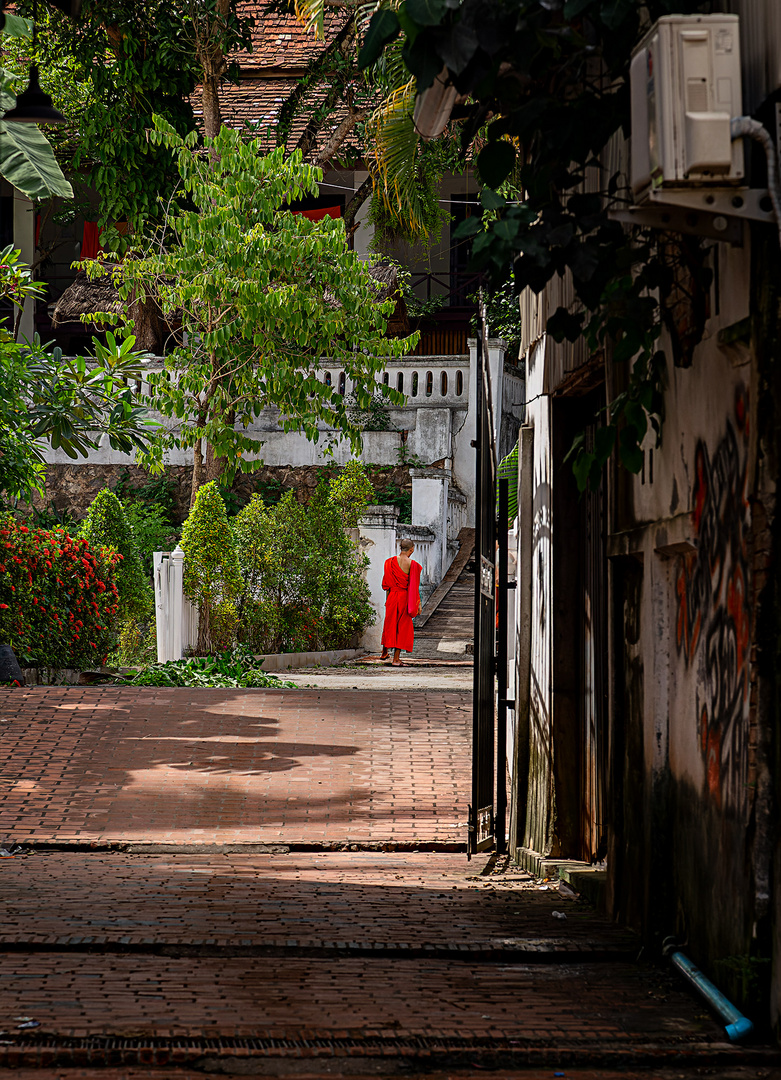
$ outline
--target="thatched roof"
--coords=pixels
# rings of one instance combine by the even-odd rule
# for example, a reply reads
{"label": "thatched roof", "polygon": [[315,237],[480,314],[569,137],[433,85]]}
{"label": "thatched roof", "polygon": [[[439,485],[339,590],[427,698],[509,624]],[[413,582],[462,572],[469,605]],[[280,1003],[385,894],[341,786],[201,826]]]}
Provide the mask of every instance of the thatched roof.
{"label": "thatched roof", "polygon": [[[52,321],[53,327],[58,328],[67,323],[80,322],[80,315],[101,312],[120,315],[124,309],[110,272],[94,279],[89,279],[85,271],[80,271],[74,281],[63,293],[54,307]],[[397,266],[391,262],[381,261],[370,267],[369,272],[376,284],[378,303],[392,298],[396,298],[396,307],[388,322],[388,333],[393,336],[409,333],[410,328],[405,304],[400,295]],[[155,348],[151,341],[146,347]],[[168,321],[175,323],[181,320],[174,319]]]}
{"label": "thatched roof", "polygon": [[118,315],[122,313],[123,305],[109,272],[91,281],[87,276],[86,271],[80,271],[74,281],[63,293],[55,305],[52,316],[52,324],[56,328],[68,323],[79,323],[81,314],[93,314],[97,312],[105,312]]}

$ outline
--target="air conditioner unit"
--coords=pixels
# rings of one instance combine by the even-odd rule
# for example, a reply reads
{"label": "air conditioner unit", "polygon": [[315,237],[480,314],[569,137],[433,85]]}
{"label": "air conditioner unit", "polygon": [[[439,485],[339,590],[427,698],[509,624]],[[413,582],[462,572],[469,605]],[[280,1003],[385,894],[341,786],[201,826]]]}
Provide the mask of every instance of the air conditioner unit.
{"label": "air conditioner unit", "polygon": [[650,193],[659,194],[661,188],[686,189],[695,186],[731,187],[743,183],[744,165],[742,140],[731,140],[730,120],[742,114],[739,21],[735,15],[664,16],[653,27],[633,53],[630,72],[632,137],[631,160],[631,184],[636,201],[641,201]]}

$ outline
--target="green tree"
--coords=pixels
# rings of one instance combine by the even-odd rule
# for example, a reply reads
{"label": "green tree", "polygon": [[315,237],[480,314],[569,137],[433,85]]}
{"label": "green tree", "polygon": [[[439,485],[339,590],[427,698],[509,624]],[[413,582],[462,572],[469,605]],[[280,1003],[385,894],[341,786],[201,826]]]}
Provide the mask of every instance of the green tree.
{"label": "green tree", "polygon": [[182,529],[181,547],[184,552],[184,592],[199,609],[198,653],[205,654],[215,647],[219,649],[229,647],[237,619],[235,601],[240,589],[239,566],[225,507],[216,482],[210,482],[199,490],[195,503]]}
{"label": "green tree", "polygon": [[92,551],[108,549],[117,553],[121,558],[115,569],[115,578],[118,592],[120,620],[136,619],[148,614],[153,606],[152,590],[143,570],[132,529],[126,517],[121,503],[114,492],[104,487],[95,497],[91,504],[78,535],[86,539]]}
{"label": "green tree", "polygon": [[[145,460],[160,469],[165,448],[189,449],[193,456],[193,500],[202,483],[218,477],[229,484],[237,470],[250,472],[259,466],[260,441],[246,430],[268,406],[277,409],[282,430],[300,432],[315,442],[330,428],[330,442],[346,438],[357,452],[361,445],[361,431],[351,416],[350,401],[317,375],[323,364],[341,366],[353,384],[358,408],[369,408],[380,373],[390,359],[404,355],[416,343],[416,336],[394,341],[383,336],[394,302],[378,303],[376,287],[366,263],[348,247],[343,223],[327,217],[318,223],[288,212],[286,203],[316,192],[323,172],[302,163],[299,151],[286,158],[282,147],[263,157],[258,140],[247,141],[227,127],[200,152],[194,133],[183,139],[163,120],[157,117],[152,139],[174,148],[183,187],[193,209],[177,208],[165,226],[144,243],[135,245],[114,272],[124,299],[154,297],[165,315],[180,320],[182,331],[161,372],[149,374],[149,405],[174,421]],[[396,391],[380,386],[378,391],[394,403],[404,400]],[[204,437],[209,445],[205,461],[200,448]]]}
{"label": "green tree", "polygon": [[[179,177],[169,148],[151,143],[147,136],[154,113],[161,115],[182,135],[196,128],[190,99],[198,83],[202,86],[202,114],[206,134],[216,134],[221,122],[217,89],[221,80],[236,78],[239,70],[225,59],[230,50],[249,48],[252,18],[240,12],[239,0],[86,0],[76,23],[57,11],[40,14],[37,53],[41,63],[43,84],[69,121],[63,130],[52,133],[54,148],[66,174],[81,174],[99,196],[98,220],[103,230],[103,246],[122,249],[128,242],[124,228],[120,235],[115,224],[125,222],[131,232],[140,230],[145,220],[157,220]],[[18,5],[24,14],[32,14],[33,0]],[[22,75],[26,61],[17,55],[17,72]]]}
{"label": "green tree", "polygon": [[[0,118],[0,175],[32,200],[45,200],[57,196],[71,199],[74,191],[63,173],[50,144],[37,125]],[[21,44],[25,51],[30,47],[26,44],[32,37],[32,23],[18,16],[6,14],[1,32],[7,44]],[[14,88],[18,85],[17,75],[27,77],[27,69],[23,73],[4,66],[0,68],[0,113],[5,113],[16,105]]]}
{"label": "green tree", "polygon": [[[540,292],[554,276],[570,271],[577,300],[570,310],[560,308],[549,317],[547,331],[558,341],[585,335],[592,352],[609,346],[613,363],[626,369],[617,378],[626,387],[609,405],[592,451],[581,436],[572,447],[574,471],[580,489],[597,479],[617,443],[622,464],[636,473],[643,463],[639,447],[649,427],[661,434],[665,357],[656,347],[665,315],[665,299],[674,281],[674,262],[651,230],[627,230],[609,214],[633,200],[624,175],[608,173],[600,156],[611,138],[630,128],[629,70],[633,48],[647,28],[662,15],[714,9],[695,0],[545,0],[403,0],[396,8],[380,7],[372,17],[360,58],[366,67],[403,41],[403,58],[413,77],[419,103],[442,72],[451,89],[469,103],[460,107],[463,151],[473,153],[482,184],[483,213],[469,217],[455,233],[457,241],[472,238],[473,268],[485,270],[494,287],[505,284],[512,266],[516,288]],[[701,292],[707,288],[709,274],[700,248],[689,266]]]}
{"label": "green tree", "polygon": [[[44,446],[62,450],[73,459],[87,456],[106,434],[112,447],[126,453],[147,447],[156,428],[135,400],[132,386],[142,376],[141,355],[133,351],[133,336],[119,339],[109,332],[105,345],[95,340],[95,358],[64,358],[60,350],[47,351],[36,336],[32,343],[15,343],[12,334],[0,327],[0,498],[29,500],[35,492],[43,493],[45,475]],[[10,245],[0,252],[0,300],[12,300],[20,309],[27,298],[37,296],[41,288],[32,281],[31,270],[20,261],[20,253]]]}
{"label": "green tree", "polygon": [[[347,647],[374,619],[364,575],[368,560],[360,552],[345,528],[345,505],[349,506],[348,522],[360,514],[366,494],[358,495],[354,479],[347,478],[345,485],[321,482],[308,505],[300,504],[291,490],[274,505],[267,508],[259,495],[254,495],[232,524],[242,577],[242,588],[239,600],[241,640],[258,652],[301,651]],[[344,502],[348,490],[353,494]]]}

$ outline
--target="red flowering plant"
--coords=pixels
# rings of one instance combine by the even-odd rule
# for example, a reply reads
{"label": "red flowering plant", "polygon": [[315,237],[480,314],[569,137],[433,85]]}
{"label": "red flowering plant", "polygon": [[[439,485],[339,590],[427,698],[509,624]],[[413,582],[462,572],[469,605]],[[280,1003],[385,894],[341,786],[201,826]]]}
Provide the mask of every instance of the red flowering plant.
{"label": "red flowering plant", "polygon": [[62,528],[51,531],[29,527],[8,514],[0,516],[0,641],[9,643],[20,660],[55,668],[84,668],[101,664],[116,641],[118,599],[114,569],[121,557],[113,552],[94,553],[85,539],[71,537]]}

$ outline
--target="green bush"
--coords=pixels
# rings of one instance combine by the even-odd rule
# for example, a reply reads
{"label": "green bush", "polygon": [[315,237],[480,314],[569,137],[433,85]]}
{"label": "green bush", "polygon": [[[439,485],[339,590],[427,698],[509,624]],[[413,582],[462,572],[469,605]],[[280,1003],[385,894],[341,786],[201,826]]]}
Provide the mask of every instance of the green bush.
{"label": "green bush", "polygon": [[92,551],[85,538],[73,538],[63,530],[50,531],[31,528],[7,514],[0,517],[0,641],[9,643],[21,661],[55,669],[92,667],[102,662],[115,643],[119,600],[113,571],[119,559],[116,553],[108,551]]}
{"label": "green bush", "polygon": [[132,529],[126,518],[122,505],[114,492],[104,487],[96,496],[79,531],[79,536],[85,538],[93,550],[107,549],[115,551],[122,557],[116,572],[116,581],[119,598],[119,615],[121,620],[140,619],[149,615],[154,605],[152,590],[143,570]]}
{"label": "green bush", "polygon": [[199,489],[195,503],[182,529],[181,546],[184,552],[184,592],[199,609],[198,653],[204,655],[219,646],[225,649],[235,629],[235,622],[231,613],[241,586],[239,567],[225,506],[216,482],[212,481]]}
{"label": "green bush", "polygon": [[412,523],[412,496],[411,491],[404,491],[394,481],[389,481],[385,486],[376,490],[374,496],[377,505],[390,505],[399,507],[399,523]]}
{"label": "green bush", "polygon": [[361,462],[353,459],[349,461],[339,475],[331,480],[329,486],[329,498],[341,511],[343,525],[347,530],[356,528],[359,520],[373,496],[374,491]]}
{"label": "green bush", "polygon": [[233,532],[243,586],[238,600],[240,639],[257,653],[345,648],[375,619],[363,573],[368,562],[346,532],[361,515],[372,491],[360,465],[355,466],[330,482],[322,480],[307,507],[299,504],[293,492],[287,492],[275,505],[268,507],[257,494],[233,521]]}
{"label": "green bush", "polygon": [[171,524],[169,515],[166,509],[139,500],[123,502],[122,504],[126,519],[133,532],[139,557],[147,578],[151,578],[153,571],[153,555],[155,551],[172,551],[179,541],[180,530]]}

